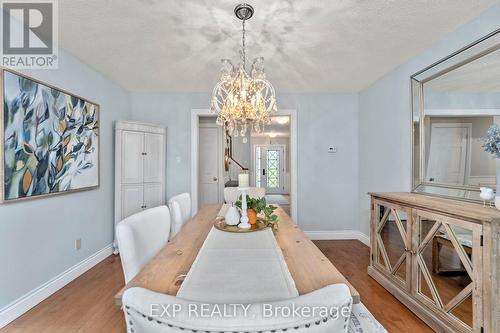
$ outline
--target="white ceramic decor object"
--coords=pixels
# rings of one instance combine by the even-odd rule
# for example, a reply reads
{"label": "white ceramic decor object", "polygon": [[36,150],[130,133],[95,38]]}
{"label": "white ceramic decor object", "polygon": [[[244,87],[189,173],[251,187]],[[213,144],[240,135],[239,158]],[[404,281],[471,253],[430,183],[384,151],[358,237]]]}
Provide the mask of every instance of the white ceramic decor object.
{"label": "white ceramic decor object", "polygon": [[227,209],[226,215],[225,213],[225,223],[228,225],[235,226],[233,225],[238,225],[240,221],[240,215],[237,209],[237,208],[232,205]]}
{"label": "white ceramic decor object", "polygon": [[238,226],[239,228],[244,229],[250,229],[251,225],[248,223],[249,219],[247,215],[247,202],[246,198],[247,196],[246,192],[247,188],[245,187],[240,187],[239,190],[241,191],[242,195],[242,200],[241,208],[242,214],[240,219],[241,223]]}
{"label": "white ceramic decor object", "polygon": [[488,201],[491,208],[491,199],[492,201],[495,197],[495,194],[493,190],[493,189],[485,187],[480,187],[480,192],[481,190],[480,196],[482,200],[483,198],[483,207],[486,207],[486,201]]}

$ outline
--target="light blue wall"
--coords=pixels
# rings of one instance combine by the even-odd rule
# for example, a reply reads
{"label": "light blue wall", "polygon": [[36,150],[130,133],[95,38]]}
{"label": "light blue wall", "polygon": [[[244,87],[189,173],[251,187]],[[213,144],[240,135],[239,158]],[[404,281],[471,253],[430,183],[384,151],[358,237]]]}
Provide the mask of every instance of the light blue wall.
{"label": "light blue wall", "polygon": [[[299,223],[304,230],[341,230],[358,228],[356,209],[357,200],[358,136],[358,94],[280,94],[278,98],[279,107],[283,109],[296,109],[298,114],[298,176]],[[192,108],[207,108],[211,95],[202,93],[196,94],[164,93],[153,94],[145,93],[133,93],[131,96],[133,120],[157,123],[167,126],[167,197],[182,192],[190,192],[190,113]],[[339,151],[337,154],[327,154],[327,148],[332,145],[337,146]]]}
{"label": "light blue wall", "polygon": [[[286,94],[278,96],[279,106],[284,109],[297,109],[298,135],[298,164],[297,168],[298,186],[298,223],[303,230],[310,231],[321,231],[354,230],[358,229],[357,209],[358,137],[358,94],[321,94]],[[339,151],[334,154],[328,153],[327,148],[335,145]]]}
{"label": "light blue wall", "polygon": [[[24,71],[26,74],[89,99],[100,104],[101,127],[100,132],[100,179],[101,183],[99,189],[14,203],[0,205],[0,309],[4,306],[51,279],[111,243],[113,238],[113,188],[114,176],[113,155],[113,121],[120,118],[128,118],[130,110],[128,93],[109,81],[100,74],[80,62],[72,56],[61,50],[59,56],[59,70]],[[82,248],[78,252],[73,248],[76,238],[82,238]]]}
{"label": "light blue wall", "polygon": [[360,144],[359,155],[359,197],[361,231],[365,233],[369,232],[369,191],[409,191],[411,186],[410,178],[411,174],[410,155],[411,150],[410,93],[409,78],[412,74],[493,31],[500,28],[500,4],[496,4],[472,21],[455,31],[418,56],[381,78],[367,89],[360,93],[359,102],[359,140]]}

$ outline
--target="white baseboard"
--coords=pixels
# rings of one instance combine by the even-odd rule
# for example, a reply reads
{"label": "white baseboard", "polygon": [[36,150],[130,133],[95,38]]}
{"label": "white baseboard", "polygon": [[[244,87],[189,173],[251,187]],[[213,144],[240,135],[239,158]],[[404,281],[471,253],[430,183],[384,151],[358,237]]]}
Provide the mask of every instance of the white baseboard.
{"label": "white baseboard", "polygon": [[303,231],[311,240],[348,240],[353,239],[358,240],[365,244],[365,245],[369,246],[370,241],[369,237],[365,234],[359,231],[355,230],[342,230],[338,231]]}
{"label": "white baseboard", "polygon": [[113,247],[111,243],[109,245],[80,262],[43,284],[2,308],[0,310],[0,328],[5,326],[35,306],[66,285],[109,256],[113,253]]}

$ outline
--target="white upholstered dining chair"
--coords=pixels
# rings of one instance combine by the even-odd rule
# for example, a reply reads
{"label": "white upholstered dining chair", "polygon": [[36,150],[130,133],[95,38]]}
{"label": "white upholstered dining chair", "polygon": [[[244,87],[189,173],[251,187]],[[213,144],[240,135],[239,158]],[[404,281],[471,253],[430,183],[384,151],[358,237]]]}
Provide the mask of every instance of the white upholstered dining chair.
{"label": "white upholstered dining chair", "polygon": [[171,231],[170,238],[173,238],[180,230],[185,223],[190,220],[192,216],[191,209],[191,199],[190,194],[186,192],[175,196],[170,199],[168,204],[171,212],[172,220]]}
{"label": "white upholstered dining chair", "polygon": [[[237,187],[228,187],[224,188],[224,201],[229,204],[233,203],[237,201],[239,196],[241,193],[238,189]],[[249,197],[254,198],[260,198],[265,196],[266,195],[265,188],[253,187],[249,187],[246,192]]]}
{"label": "white upholstered dining chair", "polygon": [[116,236],[120,253],[121,261],[126,284],[141,270],[148,261],[154,257],[169,240],[170,228],[170,213],[167,206],[159,206],[134,214],[119,222],[116,228]]}
{"label": "white upholstered dining chair", "polygon": [[[222,310],[225,305],[228,310],[230,305],[194,302],[140,288],[131,288],[126,290],[123,296],[123,310],[126,318],[127,332],[141,333],[206,332],[235,332],[239,333],[250,332],[264,332],[325,333],[347,333],[352,305],[352,300],[349,289],[345,284],[335,284],[295,298],[275,302],[251,304],[245,313],[242,307],[238,307],[234,316],[231,309],[231,316],[210,316],[196,315],[196,308],[201,315],[203,307],[208,308],[210,313],[217,307]],[[311,313],[298,316],[287,314],[285,309],[304,308],[311,308]],[[175,307],[179,310],[175,315],[173,310]],[[163,309],[170,309],[168,313]]]}

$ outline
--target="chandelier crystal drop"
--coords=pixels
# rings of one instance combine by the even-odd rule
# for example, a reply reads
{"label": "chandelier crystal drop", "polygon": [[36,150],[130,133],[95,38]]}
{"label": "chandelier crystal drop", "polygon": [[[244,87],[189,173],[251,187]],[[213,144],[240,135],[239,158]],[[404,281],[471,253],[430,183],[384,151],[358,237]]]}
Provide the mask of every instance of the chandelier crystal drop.
{"label": "chandelier crystal drop", "polygon": [[241,62],[236,68],[229,59],[222,59],[221,78],[214,88],[211,103],[211,112],[217,114],[217,124],[224,127],[233,136],[245,136],[249,127],[252,132],[260,133],[265,125],[271,122],[270,115],[277,110],[275,94],[274,88],[266,78],[264,68],[264,57],[259,57],[254,59],[249,74],[246,70],[245,27],[245,21],[252,17],[254,11],[252,6],[245,4],[240,4],[234,10],[235,14],[242,22],[242,47],[240,52]]}

